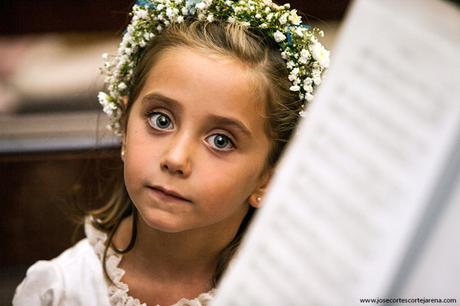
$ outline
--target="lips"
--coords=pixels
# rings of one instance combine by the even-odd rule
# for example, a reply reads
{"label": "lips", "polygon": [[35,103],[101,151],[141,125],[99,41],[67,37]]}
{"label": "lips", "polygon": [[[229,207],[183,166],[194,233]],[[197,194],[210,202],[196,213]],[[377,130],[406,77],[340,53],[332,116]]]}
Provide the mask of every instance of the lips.
{"label": "lips", "polygon": [[161,186],[155,185],[151,186],[149,186],[149,188],[160,196],[166,199],[180,200],[182,201],[191,202],[193,202],[179,193],[173,190],[165,188]]}

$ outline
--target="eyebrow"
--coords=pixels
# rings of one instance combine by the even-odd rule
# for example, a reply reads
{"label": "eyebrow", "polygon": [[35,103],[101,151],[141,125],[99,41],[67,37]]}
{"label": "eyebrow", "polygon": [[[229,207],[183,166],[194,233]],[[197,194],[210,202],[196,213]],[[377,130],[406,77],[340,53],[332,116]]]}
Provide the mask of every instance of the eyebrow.
{"label": "eyebrow", "polygon": [[165,103],[166,104],[176,110],[182,111],[183,108],[181,104],[177,101],[169,97],[163,95],[159,93],[152,93],[145,95],[142,99],[142,103],[144,104],[149,102],[153,100]]}
{"label": "eyebrow", "polygon": [[[235,118],[231,118],[212,114],[208,116],[210,121],[217,125],[227,126],[235,128],[244,134],[250,137],[251,133],[248,127],[242,122]],[[147,103],[153,100],[161,102],[166,104],[176,110],[181,111],[183,110],[183,106],[176,100],[159,93],[150,93],[142,98],[142,103]]]}
{"label": "eyebrow", "polygon": [[210,115],[209,117],[211,121],[218,125],[234,127],[244,134],[249,137],[251,136],[251,133],[249,129],[239,120],[234,118],[230,118],[216,115]]}

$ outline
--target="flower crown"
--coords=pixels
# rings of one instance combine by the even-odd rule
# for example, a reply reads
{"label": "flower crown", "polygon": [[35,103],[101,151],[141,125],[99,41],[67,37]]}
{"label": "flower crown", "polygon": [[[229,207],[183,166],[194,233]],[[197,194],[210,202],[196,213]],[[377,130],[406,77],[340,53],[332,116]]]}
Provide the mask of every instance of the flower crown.
{"label": "flower crown", "polygon": [[279,49],[289,72],[290,90],[298,93],[299,98],[304,105],[313,99],[314,90],[321,82],[321,73],[329,66],[329,52],[318,41],[315,34],[323,36],[323,32],[317,29],[312,29],[303,23],[296,10],[290,10],[290,4],[278,5],[269,0],[138,0],[134,6],[131,13],[132,19],[125,32],[119,47],[117,55],[111,56],[103,54],[105,62],[101,72],[106,75],[105,82],[109,93],[99,92],[98,98],[103,107],[104,112],[110,117],[111,123],[109,127],[116,133],[120,132],[119,120],[122,114],[122,97],[127,95],[135,68],[142,52],[148,43],[166,27],[173,23],[181,23],[188,19],[196,19],[209,22],[218,21],[224,21],[258,29],[273,39],[279,45]]}

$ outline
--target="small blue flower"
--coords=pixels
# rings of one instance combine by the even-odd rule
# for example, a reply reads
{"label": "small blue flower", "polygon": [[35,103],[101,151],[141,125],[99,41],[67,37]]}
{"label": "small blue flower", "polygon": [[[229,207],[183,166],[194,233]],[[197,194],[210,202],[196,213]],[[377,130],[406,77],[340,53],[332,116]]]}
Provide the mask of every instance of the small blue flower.
{"label": "small blue flower", "polygon": [[135,4],[139,6],[155,7],[155,5],[151,2],[147,0],[137,0]]}
{"label": "small blue flower", "polygon": [[186,4],[185,7],[188,13],[186,14],[189,15],[194,15],[196,11],[196,5],[202,2],[202,0],[186,0],[185,3]]}
{"label": "small blue flower", "polygon": [[187,7],[194,6],[199,3],[203,1],[201,0],[186,0],[186,5]]}
{"label": "small blue flower", "polygon": [[292,47],[292,38],[291,27],[295,27],[293,28],[300,27],[308,29],[312,27],[311,26],[307,24],[303,23],[297,26],[293,26],[289,25],[288,28],[286,35],[288,43],[288,45]]}

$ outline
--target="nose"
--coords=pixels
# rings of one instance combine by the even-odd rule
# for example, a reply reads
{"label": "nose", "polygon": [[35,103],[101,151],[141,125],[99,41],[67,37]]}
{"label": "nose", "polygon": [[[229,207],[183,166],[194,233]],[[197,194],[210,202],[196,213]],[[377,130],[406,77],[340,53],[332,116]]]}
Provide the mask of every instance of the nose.
{"label": "nose", "polygon": [[160,162],[160,166],[161,170],[175,176],[184,177],[188,177],[191,173],[192,168],[191,159],[191,153],[193,146],[190,140],[190,137],[186,135],[178,135],[173,136],[171,141],[168,146],[165,150]]}

